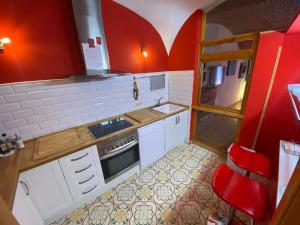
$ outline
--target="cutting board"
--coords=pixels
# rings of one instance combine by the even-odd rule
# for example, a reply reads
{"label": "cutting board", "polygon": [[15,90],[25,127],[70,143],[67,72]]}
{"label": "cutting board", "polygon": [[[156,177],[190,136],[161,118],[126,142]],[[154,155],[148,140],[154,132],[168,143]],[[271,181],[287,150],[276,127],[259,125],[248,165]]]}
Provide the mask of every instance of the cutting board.
{"label": "cutting board", "polygon": [[59,132],[49,135],[43,137],[37,138],[35,151],[33,159],[36,160],[60,153],[65,152],[63,151],[68,151],[75,148],[83,142],[78,134],[75,129],[71,129]]}
{"label": "cutting board", "polygon": [[126,115],[132,119],[140,123],[146,123],[153,120],[161,118],[162,114],[158,112],[156,112],[150,109],[143,109],[141,110],[140,110],[128,113]]}

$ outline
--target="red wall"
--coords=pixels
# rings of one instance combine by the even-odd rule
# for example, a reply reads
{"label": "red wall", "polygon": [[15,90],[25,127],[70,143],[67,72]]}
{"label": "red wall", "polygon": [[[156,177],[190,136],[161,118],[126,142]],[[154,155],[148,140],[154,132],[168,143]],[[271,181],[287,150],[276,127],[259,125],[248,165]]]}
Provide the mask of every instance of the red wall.
{"label": "red wall", "polygon": [[295,83],[300,83],[300,42],[300,33],[296,34],[286,34],[284,40],[282,53],[270,98],[266,111],[265,117],[263,121],[261,130],[256,147],[258,150],[272,157],[275,166],[278,164],[278,158],[279,140],[287,140],[289,141],[294,139],[300,142],[300,128],[298,134],[296,133],[297,127],[291,101],[287,89],[288,84]]}
{"label": "red wall", "polygon": [[292,24],[287,31],[287,34],[295,34],[300,32],[300,10],[297,16],[293,22]]}
{"label": "red wall", "polygon": [[[27,1],[9,0],[4,4],[0,4],[1,17],[0,24],[0,37],[11,37],[12,43],[5,46],[4,52],[0,54],[0,83],[37,80],[63,78],[67,77],[73,74],[79,74],[84,71],[84,67],[78,41],[71,3],[69,0],[43,0],[45,1],[32,0],[29,5]],[[160,36],[150,23],[128,9],[109,0],[103,0],[104,22],[111,66],[112,68],[136,73],[141,72],[163,71],[167,70],[168,58],[164,45]],[[143,46],[149,53],[149,58],[144,58],[140,51]]]}
{"label": "red wall", "polygon": [[202,14],[202,10],[197,10],[191,15],[183,25],[177,35],[170,51],[168,62],[168,68],[170,71],[181,70],[193,70],[195,65],[195,54],[199,51],[196,51],[197,47],[197,39],[200,33],[199,28],[201,28]]}
{"label": "red wall", "polygon": [[[147,21],[132,11],[110,0],[102,0],[103,8],[103,17],[106,36],[111,68],[134,73],[160,71],[167,71],[168,56],[162,40],[159,34],[151,24]],[[140,51],[143,46],[149,55],[148,58],[144,58]]]}
{"label": "red wall", "polygon": [[277,54],[278,49],[283,43],[284,33],[276,32],[261,34],[259,40],[252,76],[249,92],[244,114],[244,119],[242,125],[240,134],[239,143],[247,147],[251,148],[253,143],[258,126],[263,107],[267,93],[273,70]]}
{"label": "red wall", "polygon": [[0,83],[34,80],[61,78],[83,71],[83,65],[72,12],[71,1],[65,0],[50,0],[46,1],[34,0],[29,1],[12,0],[8,0],[0,4],[1,19],[0,20],[0,38],[8,36],[12,41],[11,45],[6,45],[3,53],[0,53]]}

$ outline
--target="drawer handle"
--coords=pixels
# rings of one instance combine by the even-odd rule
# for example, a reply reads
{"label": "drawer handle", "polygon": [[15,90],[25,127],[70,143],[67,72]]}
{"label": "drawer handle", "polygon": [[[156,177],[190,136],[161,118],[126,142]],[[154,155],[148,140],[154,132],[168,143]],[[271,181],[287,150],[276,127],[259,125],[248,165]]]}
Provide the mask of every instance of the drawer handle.
{"label": "drawer handle", "polygon": [[83,184],[89,181],[95,177],[95,175],[92,175],[91,177],[84,181],[80,181],[79,184]]}
{"label": "drawer handle", "polygon": [[72,162],[79,160],[87,156],[88,156],[89,153],[88,153],[84,154],[84,155],[74,159],[71,159]]}
{"label": "drawer handle", "polygon": [[24,181],[20,181],[20,185],[21,183],[26,189],[26,194],[28,197],[29,193],[29,189],[28,186]]}
{"label": "drawer handle", "polygon": [[87,191],[81,193],[84,195],[87,194],[92,191],[98,186],[96,184],[94,187]]}
{"label": "drawer handle", "polygon": [[179,115],[178,116],[178,125],[180,123],[181,119]]}
{"label": "drawer handle", "polygon": [[88,169],[93,165],[91,164],[88,165],[88,166],[80,170],[76,170],[75,173],[80,173]]}

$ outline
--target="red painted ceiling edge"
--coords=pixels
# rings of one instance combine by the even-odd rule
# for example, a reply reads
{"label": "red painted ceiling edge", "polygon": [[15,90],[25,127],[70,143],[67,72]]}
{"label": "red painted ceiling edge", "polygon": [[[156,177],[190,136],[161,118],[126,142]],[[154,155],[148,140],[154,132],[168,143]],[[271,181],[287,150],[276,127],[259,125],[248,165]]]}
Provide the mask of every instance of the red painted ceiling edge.
{"label": "red painted ceiling edge", "polygon": [[300,10],[298,10],[298,14],[297,15],[290,26],[289,27],[287,31],[286,32],[287,34],[291,34],[300,33]]}
{"label": "red painted ceiling edge", "polygon": [[197,38],[198,34],[197,26],[199,27],[198,21],[202,16],[202,11],[198,9],[194,11],[184,23],[181,27],[176,36],[170,50],[168,61],[168,71],[189,70],[193,70],[195,63],[194,58],[196,53],[198,42]]}

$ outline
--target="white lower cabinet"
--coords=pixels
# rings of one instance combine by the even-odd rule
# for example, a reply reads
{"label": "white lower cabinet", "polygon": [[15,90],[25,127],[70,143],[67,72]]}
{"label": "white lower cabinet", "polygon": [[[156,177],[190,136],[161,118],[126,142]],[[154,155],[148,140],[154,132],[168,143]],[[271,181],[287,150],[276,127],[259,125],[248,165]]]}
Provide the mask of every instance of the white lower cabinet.
{"label": "white lower cabinet", "polygon": [[160,120],[162,121],[155,122],[153,123],[138,129],[139,144],[140,160],[140,166],[142,170],[161,158],[164,154],[165,140],[164,136],[165,128],[164,120]]}
{"label": "white lower cabinet", "polygon": [[20,176],[20,185],[25,189],[36,208],[46,224],[51,222],[60,216],[64,215],[72,205],[73,201],[66,182],[58,161],[56,160],[33,169],[23,172]]}
{"label": "white lower cabinet", "polygon": [[[100,195],[110,184],[105,184],[98,153],[96,146],[92,146],[67,156],[21,173],[18,184],[13,209],[13,214],[21,225],[39,225],[48,224],[63,216],[81,204],[89,201]],[[155,162],[170,150],[185,141],[187,132],[187,110],[165,119],[143,127],[138,130],[140,150],[140,156],[141,168],[143,169]]]}
{"label": "white lower cabinet", "polygon": [[81,204],[89,201],[97,197],[104,189],[104,179],[96,145],[67,156],[40,166],[21,173],[20,175],[13,207],[13,214],[21,225],[41,225],[50,223],[70,212]]}
{"label": "white lower cabinet", "polygon": [[41,225],[45,224],[37,209],[31,199],[29,195],[29,190],[25,189],[21,185],[20,181],[19,180],[17,187],[13,208],[12,212],[19,224],[24,225]]}
{"label": "white lower cabinet", "polygon": [[181,112],[172,116],[166,118],[165,121],[165,151],[167,152],[169,151],[178,145],[184,143],[187,133],[187,116],[188,110]]}

